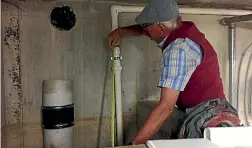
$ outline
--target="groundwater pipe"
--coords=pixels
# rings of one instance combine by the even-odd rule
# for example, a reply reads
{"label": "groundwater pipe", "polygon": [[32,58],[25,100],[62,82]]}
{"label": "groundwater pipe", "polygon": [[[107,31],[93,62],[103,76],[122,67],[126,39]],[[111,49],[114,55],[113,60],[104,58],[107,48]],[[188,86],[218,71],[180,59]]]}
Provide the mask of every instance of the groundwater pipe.
{"label": "groundwater pipe", "polygon": [[52,148],[56,147],[65,148],[72,148],[74,147],[73,142],[73,137],[74,115],[74,108],[72,88],[72,81],[64,80],[44,80],[42,83],[42,116],[43,138],[43,147],[46,148]]}
{"label": "groundwater pipe", "polygon": [[122,58],[120,56],[120,49],[119,47],[115,47],[114,50],[114,55],[113,59],[114,63],[115,85],[115,93],[116,99],[115,103],[116,107],[116,128],[117,126],[116,131],[117,132],[116,134],[117,142],[116,142],[119,146],[123,145],[123,131],[122,110],[121,87],[121,75],[122,67],[120,61]]}
{"label": "groundwater pipe", "polygon": [[[120,64],[121,57],[120,54],[120,47],[119,45],[115,48],[114,49],[114,53],[115,53],[113,58],[115,73],[116,101],[116,117],[117,123],[116,127],[117,135],[117,145],[123,145],[123,136],[122,121],[121,94],[121,72],[122,68]],[[251,14],[252,12],[252,11],[247,10],[243,10],[223,9],[203,8],[179,8],[180,15],[181,14],[186,14],[207,15],[216,15],[231,16],[244,15]],[[113,5],[111,8],[112,26],[112,30],[113,30],[119,27],[118,16],[119,13],[133,13],[140,12],[143,10],[144,6],[132,6]]]}
{"label": "groundwater pipe", "polygon": [[237,90],[236,72],[236,24],[229,24],[228,27],[228,37],[229,59],[229,100],[234,107],[238,109],[238,102],[236,94]]}
{"label": "groundwater pipe", "polygon": [[[201,15],[199,14],[206,15],[215,15],[232,16],[243,15],[247,15],[252,13],[252,11],[248,10],[244,10],[230,9],[223,9],[205,8],[179,8],[179,13],[182,14],[192,14]],[[111,11],[112,17],[118,15],[118,13],[127,13],[140,12],[143,10],[144,6],[126,6],[118,5],[114,5],[111,7]],[[112,21],[113,24],[113,17]],[[113,26],[112,27],[113,29]]]}

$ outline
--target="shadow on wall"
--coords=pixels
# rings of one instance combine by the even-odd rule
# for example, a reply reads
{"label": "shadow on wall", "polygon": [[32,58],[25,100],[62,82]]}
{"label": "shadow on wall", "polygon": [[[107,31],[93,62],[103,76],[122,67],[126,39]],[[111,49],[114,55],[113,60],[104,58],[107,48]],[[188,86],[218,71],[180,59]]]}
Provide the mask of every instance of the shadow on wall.
{"label": "shadow on wall", "polygon": [[[104,77],[103,88],[102,93],[101,106],[99,118],[99,121],[97,133],[97,147],[100,147],[101,135],[102,130],[101,128],[102,124],[102,120],[104,116],[104,108],[105,110],[104,106],[106,97],[106,93],[107,87],[106,89],[108,79],[106,78],[108,78],[108,74],[111,74],[111,72],[109,72],[109,71],[111,67],[109,65],[110,52],[112,52],[107,48],[104,49],[108,52],[106,53],[108,53],[106,57],[107,57],[106,64],[106,68],[107,66],[106,71]],[[104,40],[104,44],[106,45],[107,44],[107,40],[108,39]]]}
{"label": "shadow on wall", "polygon": [[[139,101],[137,102],[136,117],[136,121],[130,121],[127,123],[127,127],[124,129],[125,137],[125,143],[129,143],[135,135],[137,131],[138,130],[139,130],[144,123],[144,121],[145,121],[152,110],[156,105],[158,102],[158,100],[142,100],[144,101]],[[179,129],[185,115],[184,112],[181,111],[175,108],[171,116],[167,119],[163,125],[151,139],[153,140],[162,139],[176,139],[177,137],[177,133]]]}

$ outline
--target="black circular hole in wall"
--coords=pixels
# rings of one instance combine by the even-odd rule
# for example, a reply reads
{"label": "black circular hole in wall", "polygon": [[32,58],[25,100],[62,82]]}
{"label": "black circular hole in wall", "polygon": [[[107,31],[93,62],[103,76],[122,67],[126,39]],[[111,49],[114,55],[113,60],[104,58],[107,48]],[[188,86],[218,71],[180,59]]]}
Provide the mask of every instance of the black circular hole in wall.
{"label": "black circular hole in wall", "polygon": [[50,20],[52,25],[58,29],[62,31],[67,31],[73,28],[76,22],[76,19],[75,14],[72,8],[68,6],[64,6],[66,5],[62,6],[61,6],[53,8],[50,15]]}

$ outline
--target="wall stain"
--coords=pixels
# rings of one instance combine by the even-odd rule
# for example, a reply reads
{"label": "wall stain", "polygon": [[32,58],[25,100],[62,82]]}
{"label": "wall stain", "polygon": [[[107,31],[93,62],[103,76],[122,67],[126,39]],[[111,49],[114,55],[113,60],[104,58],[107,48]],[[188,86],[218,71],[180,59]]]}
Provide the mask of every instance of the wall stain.
{"label": "wall stain", "polygon": [[[11,147],[24,148],[24,142],[23,135],[24,137],[23,124],[23,101],[22,96],[20,66],[21,62],[20,33],[20,10],[15,6],[5,1],[2,5],[2,28],[3,32],[2,37],[3,47],[2,45],[3,59],[4,78],[3,80],[4,84],[4,88],[5,96],[4,94],[5,106],[5,113],[6,111],[5,121],[8,128],[6,128],[6,147]],[[13,140],[15,142],[9,142]],[[14,0],[10,3],[14,2]]]}
{"label": "wall stain", "polygon": [[[13,38],[13,40],[18,40],[19,38],[18,26],[7,26],[7,28],[6,26],[4,30],[5,34],[5,39],[9,38]],[[11,22],[13,22],[12,17],[11,20],[10,18]]]}
{"label": "wall stain", "polygon": [[[2,0],[2,2],[16,7],[18,9],[22,10],[22,11],[24,10],[20,8],[17,4],[18,3],[11,2],[7,0]],[[26,1],[24,0],[18,0],[21,1]]]}
{"label": "wall stain", "polygon": [[[3,42],[4,47],[3,50],[5,50],[7,54],[4,55],[9,59],[5,62],[7,62],[9,66],[7,66],[8,70],[8,76],[12,82],[12,90],[10,90],[9,95],[12,99],[13,97],[13,102],[11,106],[11,112],[10,114],[14,117],[11,117],[12,122],[20,124],[22,124],[22,97],[21,80],[21,76],[20,63],[21,65],[20,57],[21,53],[20,48],[20,39],[19,41],[20,35],[20,28],[19,15],[18,16],[13,15],[13,12],[17,11],[18,15],[19,13],[19,10],[11,8],[11,4],[8,2],[4,1],[6,3],[10,4],[10,5],[5,5],[5,7],[6,11],[4,11],[3,16],[5,20],[3,26],[4,35]],[[5,83],[10,83],[7,79]]]}
{"label": "wall stain", "polygon": [[51,143],[50,145],[49,143],[49,148],[56,148],[56,146],[55,145]]}

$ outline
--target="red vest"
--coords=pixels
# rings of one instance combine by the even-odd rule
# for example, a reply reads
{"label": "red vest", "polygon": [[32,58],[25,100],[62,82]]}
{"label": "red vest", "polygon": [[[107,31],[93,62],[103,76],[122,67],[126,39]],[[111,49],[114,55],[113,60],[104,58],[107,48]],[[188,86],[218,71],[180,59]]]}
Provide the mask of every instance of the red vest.
{"label": "red vest", "polygon": [[198,104],[202,103],[202,102],[218,98],[225,99],[223,88],[222,80],[220,76],[219,67],[217,56],[216,52],[211,45],[206,39],[204,34],[200,32],[193,22],[186,21],[182,21],[180,26],[169,35],[164,44],[163,51],[170,43],[178,38],[188,38],[200,45],[202,50],[203,56],[201,64],[196,68],[191,77],[184,90],[185,91],[181,91],[177,102],[177,106],[181,109],[191,108]]}

